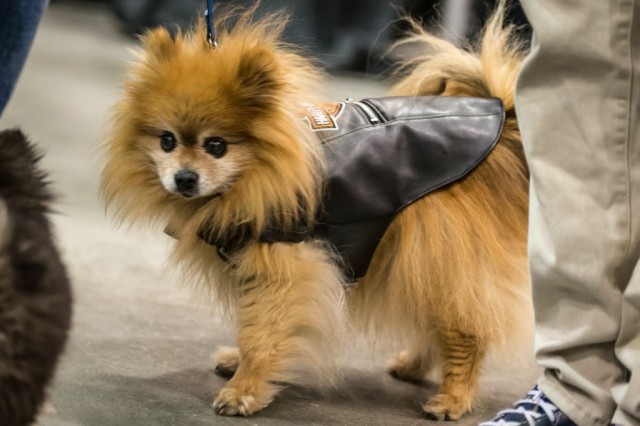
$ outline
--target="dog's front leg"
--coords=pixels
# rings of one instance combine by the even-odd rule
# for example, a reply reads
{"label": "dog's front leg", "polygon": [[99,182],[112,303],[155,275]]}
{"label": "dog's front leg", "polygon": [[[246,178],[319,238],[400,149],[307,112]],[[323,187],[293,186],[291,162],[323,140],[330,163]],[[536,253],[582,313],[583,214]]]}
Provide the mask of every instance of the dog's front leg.
{"label": "dog's front leg", "polygon": [[[278,372],[278,358],[284,356],[276,350],[277,342],[283,340],[282,332],[283,326],[273,322],[272,315],[279,311],[278,306],[273,304],[274,295],[264,294],[268,288],[275,292],[281,284],[266,276],[252,278],[244,282],[237,308],[238,334],[238,348],[224,348],[225,355],[231,354],[233,375],[227,384],[219,393],[213,405],[216,412],[223,415],[251,415],[269,404],[278,391],[278,386],[273,383],[273,378]],[[217,356],[220,360],[220,349]],[[237,361],[233,359],[237,356]]]}
{"label": "dog's front leg", "polygon": [[284,383],[298,379],[292,369],[304,365],[309,366],[326,379],[334,373],[328,351],[339,339],[343,325],[343,296],[341,275],[321,246],[314,243],[290,244],[279,243],[271,245],[257,244],[247,248],[238,260],[236,273],[246,277],[237,304],[239,364],[233,376],[219,393],[213,405],[216,412],[223,415],[251,415],[270,403]]}

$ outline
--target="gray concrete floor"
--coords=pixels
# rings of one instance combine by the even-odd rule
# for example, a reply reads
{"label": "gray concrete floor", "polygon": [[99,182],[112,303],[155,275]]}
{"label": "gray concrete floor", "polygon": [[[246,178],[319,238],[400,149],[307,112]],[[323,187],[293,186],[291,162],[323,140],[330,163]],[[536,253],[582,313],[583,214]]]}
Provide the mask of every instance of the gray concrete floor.
{"label": "gray concrete floor", "polygon": [[[213,394],[223,386],[225,380],[213,374],[210,355],[218,344],[233,344],[233,333],[211,309],[190,297],[177,278],[163,266],[170,240],[162,235],[141,235],[134,230],[116,229],[106,218],[97,200],[98,159],[94,149],[101,136],[109,109],[118,95],[123,62],[131,58],[125,49],[133,41],[119,33],[117,22],[100,3],[57,2],[47,11],[28,62],[12,100],[0,122],[0,128],[20,127],[45,151],[44,167],[50,172],[55,191],[59,194],[54,220],[59,242],[74,282],[75,312],[72,335],[51,392],[52,409],[39,422],[46,426],[105,425],[188,425],[239,424],[396,425],[433,424],[421,417],[420,404],[436,391],[436,384],[412,385],[396,381],[385,374],[383,359],[364,346],[352,351],[344,365],[345,382],[337,389],[322,392],[310,385],[289,388],[268,408],[251,419],[217,417],[210,407]],[[464,425],[477,424],[525,393],[537,376],[530,357],[513,355],[516,365],[500,362],[487,366],[480,390],[481,407],[458,423]],[[384,84],[355,77],[337,77],[330,80],[333,98],[378,96],[385,93]]]}

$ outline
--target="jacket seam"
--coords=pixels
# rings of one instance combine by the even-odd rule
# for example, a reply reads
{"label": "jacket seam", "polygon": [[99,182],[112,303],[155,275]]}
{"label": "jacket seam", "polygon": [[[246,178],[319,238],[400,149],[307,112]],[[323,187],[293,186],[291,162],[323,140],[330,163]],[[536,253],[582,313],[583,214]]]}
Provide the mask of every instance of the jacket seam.
{"label": "jacket seam", "polygon": [[459,117],[471,118],[476,117],[487,117],[500,115],[504,116],[504,109],[498,112],[482,114],[448,114],[444,115],[422,116],[395,119],[376,125],[372,125],[370,124],[358,127],[346,133],[342,133],[323,140],[321,144],[324,145],[328,144],[339,138],[352,134],[363,129],[378,127],[384,127],[395,123],[442,118]]}

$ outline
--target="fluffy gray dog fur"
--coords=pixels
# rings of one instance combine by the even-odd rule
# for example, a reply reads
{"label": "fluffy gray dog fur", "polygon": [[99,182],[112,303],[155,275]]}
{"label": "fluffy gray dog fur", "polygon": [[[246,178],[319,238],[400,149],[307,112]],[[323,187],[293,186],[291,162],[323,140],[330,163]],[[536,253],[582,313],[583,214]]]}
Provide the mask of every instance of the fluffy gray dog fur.
{"label": "fluffy gray dog fur", "polygon": [[71,292],[67,274],[53,240],[51,225],[47,217],[52,196],[48,189],[46,174],[38,168],[39,156],[21,132],[16,130],[0,132],[0,426],[26,425],[33,422],[45,399],[46,387],[52,378],[60,355],[66,343],[71,317]]}

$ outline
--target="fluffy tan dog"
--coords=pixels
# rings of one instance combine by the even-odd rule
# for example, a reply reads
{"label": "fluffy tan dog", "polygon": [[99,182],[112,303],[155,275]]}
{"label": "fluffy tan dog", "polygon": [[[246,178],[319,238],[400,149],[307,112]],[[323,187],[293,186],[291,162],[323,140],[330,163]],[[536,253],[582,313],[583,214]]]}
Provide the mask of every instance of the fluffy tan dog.
{"label": "fluffy tan dog", "polygon": [[471,408],[483,360],[491,346],[499,347],[521,333],[530,318],[526,256],[528,175],[515,118],[513,90],[522,55],[501,25],[502,11],[498,11],[486,29],[479,53],[461,51],[450,44],[418,30],[413,40],[422,43],[429,55],[412,61],[409,74],[392,89],[393,95],[459,95],[502,98],[507,116],[500,140],[489,156],[469,176],[412,204],[395,216],[376,250],[366,275],[350,290],[345,290],[345,280],[332,246],[313,238],[300,243],[262,243],[254,238],[225,261],[197,235],[204,229],[215,238],[242,227],[259,236],[269,224],[287,229],[300,222],[312,223],[322,198],[326,163],[315,135],[299,117],[300,103],[322,102],[323,76],[305,56],[279,39],[287,18],[279,13],[254,22],[251,10],[217,23],[219,47],[208,46],[202,23],[193,32],[172,38],[164,28],[153,30],[143,37],[144,46],[125,83],[124,96],[115,109],[102,178],[102,190],[106,203],[119,219],[169,229],[176,238],[174,258],[189,282],[196,282],[215,293],[216,301],[232,312],[238,329],[237,348],[223,348],[218,354],[217,369],[233,376],[213,401],[215,412],[225,415],[250,415],[270,404],[282,384],[298,379],[301,365],[309,366],[323,377],[335,376],[331,350],[343,337],[345,318],[381,340],[404,341],[409,347],[390,363],[390,372],[400,379],[421,380],[431,369],[442,369],[441,390],[422,407],[431,417],[457,419]]}

